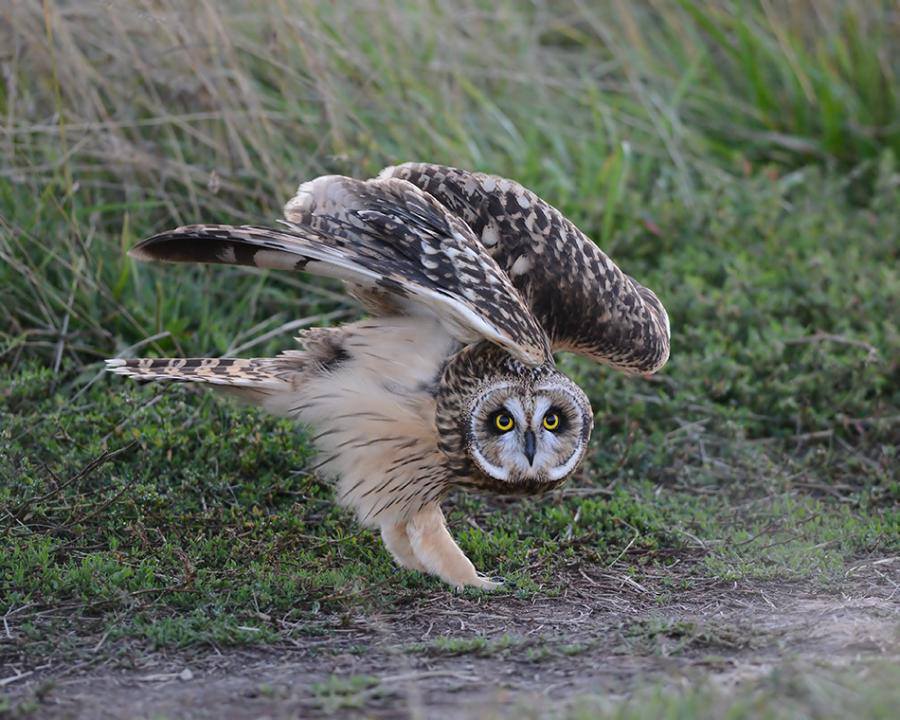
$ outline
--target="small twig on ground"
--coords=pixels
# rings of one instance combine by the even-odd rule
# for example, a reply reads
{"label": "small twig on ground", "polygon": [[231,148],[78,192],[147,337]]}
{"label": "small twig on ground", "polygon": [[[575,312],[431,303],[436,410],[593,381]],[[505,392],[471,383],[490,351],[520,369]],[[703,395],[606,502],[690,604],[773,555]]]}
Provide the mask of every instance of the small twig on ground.
{"label": "small twig on ground", "polygon": [[612,562],[607,565],[607,568],[612,568],[627,552],[638,538],[641,534],[634,528],[631,529],[634,530],[634,534],[628,543]]}
{"label": "small twig on ground", "polygon": [[103,634],[97,644],[92,648],[91,653],[97,653],[101,648],[104,644],[112,630],[112,628],[108,628]]}
{"label": "small twig on ground", "polygon": [[113,451],[105,451],[91,461],[74,475],[62,483],[58,483],[55,489],[43,495],[29,498],[14,508],[7,511],[9,516],[17,520],[24,510],[36,503],[40,503],[57,495],[64,489],[78,482],[102,465],[131,450],[138,442],[132,441],[126,445]]}
{"label": "small twig on ground", "polygon": [[573,536],[573,531],[574,527],[580,519],[581,513],[581,505],[577,509],[572,521],[568,526],[564,534],[564,539],[570,542]]}
{"label": "small twig on ground", "polygon": [[379,683],[384,684],[398,682],[411,681],[439,677],[449,677],[469,682],[478,682],[480,678],[451,671],[438,670],[433,671],[413,672],[397,675],[379,678]]}
{"label": "small twig on ground", "polygon": [[135,420],[137,416],[156,404],[162,400],[166,393],[176,386],[174,384],[169,384],[163,386],[158,393],[147,402],[128,415],[126,419],[119,423],[100,440],[105,443],[115,434],[129,423]]}
{"label": "small twig on ground", "polygon": [[623,574],[618,575],[606,573],[602,576],[610,579],[619,581],[632,587],[638,591],[645,594],[649,594],[650,592],[647,588]]}
{"label": "small twig on ground", "polygon": [[34,671],[27,671],[23,673],[19,673],[15,675],[0,679],[0,688],[5,686],[13,683],[32,675]]}

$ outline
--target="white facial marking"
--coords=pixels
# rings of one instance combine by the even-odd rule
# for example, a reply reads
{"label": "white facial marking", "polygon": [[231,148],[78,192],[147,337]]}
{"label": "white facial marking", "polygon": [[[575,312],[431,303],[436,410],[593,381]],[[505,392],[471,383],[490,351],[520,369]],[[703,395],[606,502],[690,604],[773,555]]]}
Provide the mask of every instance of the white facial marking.
{"label": "white facial marking", "polygon": [[482,395],[472,408],[471,415],[471,430],[475,431],[475,425],[477,416],[480,415],[482,407],[489,397],[493,395],[496,392],[508,389],[512,386],[510,383],[498,383],[500,384],[493,385]]}
{"label": "white facial marking", "polygon": [[[538,437],[538,445],[539,451],[535,457],[535,467],[547,467],[547,472],[550,480],[558,480],[569,474],[579,462],[581,454],[581,446],[577,446],[570,457],[561,465],[551,466],[557,457],[558,448],[562,444],[556,433],[544,429],[542,425],[544,416],[554,403],[549,396],[538,394],[535,403],[535,410],[533,424]],[[537,393],[548,392],[551,388],[543,387],[537,389]],[[566,392],[573,404],[577,406],[576,399]],[[574,432],[576,428],[570,428],[568,432]],[[542,464],[538,466],[540,460]]]}
{"label": "white facial marking", "polygon": [[523,468],[522,459],[524,456],[520,446],[518,434],[515,430],[502,435],[499,442],[500,446],[500,454],[504,467],[517,467],[521,471]]}
{"label": "white facial marking", "polygon": [[[578,464],[583,454],[583,446],[580,440],[581,429],[580,402],[578,397],[567,389],[556,384],[549,384],[535,388],[534,393],[531,397],[512,395],[506,398],[501,406],[496,399],[497,393],[514,388],[514,383],[499,383],[490,387],[472,409],[471,429],[474,434],[478,429],[475,423],[483,422],[488,410],[492,413],[502,408],[513,418],[515,425],[513,429],[497,437],[494,442],[496,463],[489,461],[476,445],[471,448],[472,457],[484,472],[498,480],[508,481],[512,478],[528,479],[542,477],[551,482],[561,480],[570,474]],[[561,402],[567,410],[566,415],[572,420],[575,413],[573,426],[566,428],[565,438],[559,433],[547,430],[543,426],[544,417],[551,408],[560,402],[560,392],[567,397]],[[524,434],[527,430],[535,433],[535,451],[533,462],[529,462],[524,450]],[[571,454],[560,464],[561,452],[573,436],[577,442]]]}
{"label": "white facial marking", "polygon": [[512,415],[516,423],[516,428],[523,428],[527,427],[526,420],[526,414],[523,406],[521,402],[518,398],[509,398],[506,403],[505,406]]}
{"label": "white facial marking", "polygon": [[537,432],[543,429],[542,424],[544,416],[551,406],[552,402],[551,399],[545,396],[538,396],[535,402],[534,413],[532,420],[532,429]]}
{"label": "white facial marking", "polygon": [[558,480],[569,474],[577,464],[581,456],[580,447],[576,447],[576,448],[572,455],[563,465],[552,468],[549,472],[549,476],[551,480]]}
{"label": "white facial marking", "polygon": [[473,445],[471,450],[477,462],[487,474],[499,480],[509,480],[509,469],[491,463],[480,451],[476,445]]}

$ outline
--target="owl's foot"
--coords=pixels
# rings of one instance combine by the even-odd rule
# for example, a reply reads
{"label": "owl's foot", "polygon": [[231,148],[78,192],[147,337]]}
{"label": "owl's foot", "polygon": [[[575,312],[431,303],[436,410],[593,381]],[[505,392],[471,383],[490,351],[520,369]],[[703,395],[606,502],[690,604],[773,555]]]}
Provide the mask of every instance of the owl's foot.
{"label": "owl's foot", "polygon": [[483,590],[490,591],[499,589],[503,587],[504,583],[503,579],[498,577],[488,578],[478,573],[478,584],[473,586]]}
{"label": "owl's foot", "polygon": [[493,590],[499,588],[500,584],[481,576],[453,539],[447,529],[442,511],[438,505],[432,504],[424,508],[407,523],[406,530],[410,545],[415,556],[427,572],[434,574],[458,590],[468,586],[486,590]]}

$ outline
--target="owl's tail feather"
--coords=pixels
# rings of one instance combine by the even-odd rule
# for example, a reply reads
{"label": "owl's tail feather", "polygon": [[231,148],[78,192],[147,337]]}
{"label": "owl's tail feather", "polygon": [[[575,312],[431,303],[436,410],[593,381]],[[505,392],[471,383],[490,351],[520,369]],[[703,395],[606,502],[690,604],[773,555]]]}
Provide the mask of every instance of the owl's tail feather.
{"label": "owl's tail feather", "polygon": [[298,369],[288,367],[282,358],[237,359],[231,358],[196,358],[180,359],[158,358],[140,358],[136,359],[106,359],[107,370],[117,374],[134,377],[139,380],[197,382],[221,386],[262,390],[290,390]]}

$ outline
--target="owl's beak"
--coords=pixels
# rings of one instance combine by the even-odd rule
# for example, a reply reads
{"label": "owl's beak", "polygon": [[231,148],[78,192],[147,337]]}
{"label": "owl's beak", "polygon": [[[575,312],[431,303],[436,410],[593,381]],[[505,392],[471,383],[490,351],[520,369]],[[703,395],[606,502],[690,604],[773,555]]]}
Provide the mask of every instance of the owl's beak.
{"label": "owl's beak", "polygon": [[529,462],[529,465],[533,465],[536,447],[536,440],[535,433],[531,430],[526,430],[524,434],[524,453]]}

